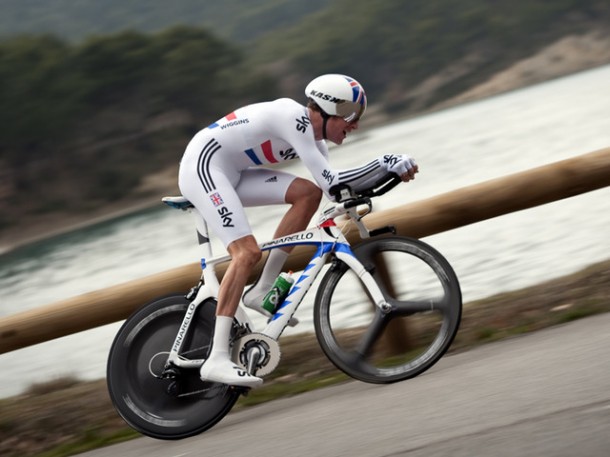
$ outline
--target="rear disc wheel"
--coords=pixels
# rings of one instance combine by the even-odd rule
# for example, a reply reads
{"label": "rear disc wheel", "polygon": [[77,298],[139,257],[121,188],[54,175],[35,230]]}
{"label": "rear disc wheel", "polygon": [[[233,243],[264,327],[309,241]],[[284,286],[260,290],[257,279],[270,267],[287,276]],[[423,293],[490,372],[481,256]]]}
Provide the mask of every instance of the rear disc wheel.
{"label": "rear disc wheel", "polygon": [[[212,427],[230,411],[240,394],[237,390],[223,384],[201,381],[198,369],[173,367],[168,372],[164,370],[167,358],[190,303],[181,295],[173,295],[150,302],[134,314],[122,325],[111,347],[107,368],[107,380],[110,397],[117,411],[128,424],[141,433],[158,439],[180,439],[198,434]],[[191,359],[205,359],[210,351],[215,319],[215,301],[210,300],[201,304],[196,310],[188,333],[184,337],[181,356]]]}

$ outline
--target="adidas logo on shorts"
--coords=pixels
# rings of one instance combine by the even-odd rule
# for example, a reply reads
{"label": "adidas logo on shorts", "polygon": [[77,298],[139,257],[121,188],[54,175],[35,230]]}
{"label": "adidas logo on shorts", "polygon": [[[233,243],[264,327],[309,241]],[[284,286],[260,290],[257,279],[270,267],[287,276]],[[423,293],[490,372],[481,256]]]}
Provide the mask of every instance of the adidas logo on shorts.
{"label": "adidas logo on shorts", "polygon": [[273,177],[267,179],[265,182],[277,182],[278,180],[277,176],[273,176]]}

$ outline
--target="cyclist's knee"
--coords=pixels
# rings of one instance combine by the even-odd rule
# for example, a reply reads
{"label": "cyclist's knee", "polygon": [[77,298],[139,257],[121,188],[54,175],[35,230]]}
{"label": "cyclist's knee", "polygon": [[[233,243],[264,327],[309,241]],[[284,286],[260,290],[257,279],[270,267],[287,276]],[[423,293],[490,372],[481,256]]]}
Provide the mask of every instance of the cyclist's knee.
{"label": "cyclist's knee", "polygon": [[253,237],[249,236],[235,241],[229,245],[228,250],[231,255],[233,261],[237,262],[237,263],[246,267],[251,268],[259,262],[262,256],[262,252],[256,243]]}
{"label": "cyclist's knee", "polygon": [[289,188],[286,195],[286,202],[290,204],[297,204],[295,203],[305,204],[310,207],[315,211],[319,205],[322,197],[322,190],[317,185],[310,181],[302,178],[296,178],[292,183]]}

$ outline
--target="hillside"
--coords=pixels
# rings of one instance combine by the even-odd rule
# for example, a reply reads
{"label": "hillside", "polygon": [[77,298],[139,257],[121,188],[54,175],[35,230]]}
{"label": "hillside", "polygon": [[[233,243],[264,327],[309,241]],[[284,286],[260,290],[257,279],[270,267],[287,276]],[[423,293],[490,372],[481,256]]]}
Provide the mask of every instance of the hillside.
{"label": "hillside", "polygon": [[[355,75],[366,86],[371,106],[362,128],[514,89],[610,62],[610,5],[600,0],[566,0],[550,3],[541,0],[405,2],[392,0],[379,4],[361,0],[333,0],[312,2],[310,11],[294,9],[294,0],[268,0],[256,8],[237,8],[238,1],[225,2],[226,9],[211,10],[204,16],[227,29],[249,21],[265,31],[250,40],[227,39],[203,28],[180,26],[162,28],[181,20],[173,14],[203,15],[209,5],[193,14],[194,2],[184,2],[162,22],[159,2],[144,3],[133,0],[101,12],[97,26],[119,31],[129,21],[135,30],[86,38],[79,42],[69,42],[52,35],[17,36],[0,41],[0,197],[0,251],[72,226],[157,201],[160,194],[176,191],[175,170],[182,151],[191,134],[238,105],[288,95],[302,101],[304,83],[318,73],[337,71]],[[78,15],[50,14],[63,0],[35,4],[10,0],[0,22],[20,13],[22,30],[54,31],[40,22],[54,16],[82,24],[95,15],[94,1],[79,2],[79,7],[66,10]],[[135,29],[143,16],[148,27],[161,30],[150,34]],[[231,19],[222,19],[232,11]]]}
{"label": "hillside", "polygon": [[[566,37],[543,49],[535,55],[517,62],[510,67],[494,75],[489,79],[457,96],[439,103],[428,109],[441,109],[491,96],[598,66],[610,63],[610,35],[592,34]],[[177,166],[173,165],[144,177],[140,184],[132,194],[121,200],[120,204],[102,205],[86,213],[77,212],[69,213],[60,211],[23,217],[21,224],[0,231],[0,253],[30,242],[82,226],[87,225],[123,214],[159,204],[159,196],[178,193],[176,180]],[[422,99],[430,98],[443,74],[426,81],[413,91],[413,96]],[[370,128],[377,124],[390,120],[390,115],[377,113],[364,123],[363,128]]]}
{"label": "hillside", "polygon": [[173,26],[184,25],[206,28],[225,39],[240,42],[245,42],[255,39],[279,27],[287,27],[297,23],[307,16],[327,7],[333,0],[258,0],[254,2],[245,2],[241,0],[225,0],[221,2],[203,2],[199,0],[180,0],[169,8],[166,0],[106,0],[102,3],[97,0],[49,0],[36,2],[19,0],[3,0],[0,18],[0,38],[20,34],[33,34],[48,33],[76,42],[84,40],[92,35],[106,35],[128,30],[140,31],[149,33],[158,32]]}

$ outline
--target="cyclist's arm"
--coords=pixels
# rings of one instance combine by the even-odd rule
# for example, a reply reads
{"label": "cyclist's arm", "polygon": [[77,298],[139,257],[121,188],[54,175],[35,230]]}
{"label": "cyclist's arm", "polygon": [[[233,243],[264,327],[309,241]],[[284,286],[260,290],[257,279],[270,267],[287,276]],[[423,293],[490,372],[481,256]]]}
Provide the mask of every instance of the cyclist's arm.
{"label": "cyclist's arm", "polygon": [[387,175],[388,172],[395,172],[400,175],[399,167],[403,165],[405,160],[411,160],[399,155],[394,155],[390,154],[379,157],[368,162],[361,166],[345,169],[332,169],[326,157],[327,153],[325,142],[317,142],[318,152],[312,154],[307,151],[300,155],[304,163],[318,184],[322,189],[327,197],[332,200],[334,199],[329,193],[329,189],[336,185],[347,185],[356,193],[370,188]]}
{"label": "cyclist's arm", "polygon": [[[372,160],[361,166],[341,170],[333,169],[328,162],[328,149],[324,141],[315,141],[313,129],[307,118],[303,119],[301,106],[294,102],[295,111],[291,112],[284,107],[285,111],[283,116],[278,116],[270,126],[277,136],[291,144],[318,185],[329,199],[334,199],[329,192],[330,188],[339,184],[349,185],[356,192],[368,188],[392,171],[401,174],[399,169],[404,168],[405,156],[388,154]],[[285,124],[277,119],[286,119]]]}

